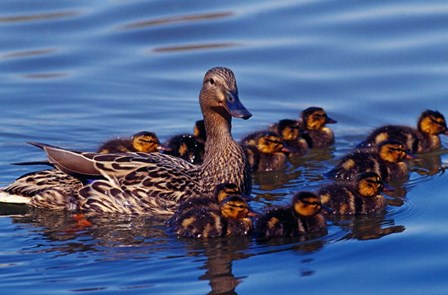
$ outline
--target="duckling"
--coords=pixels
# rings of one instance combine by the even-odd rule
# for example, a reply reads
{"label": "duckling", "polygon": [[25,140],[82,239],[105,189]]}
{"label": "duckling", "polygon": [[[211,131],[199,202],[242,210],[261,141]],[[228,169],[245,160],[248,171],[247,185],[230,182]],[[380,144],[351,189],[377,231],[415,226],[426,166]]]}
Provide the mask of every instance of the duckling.
{"label": "duckling", "polygon": [[332,124],[337,123],[337,121],[327,116],[326,112],[322,108],[318,107],[309,107],[302,112],[301,116],[302,136],[307,142],[310,148],[320,148],[327,147],[333,144],[335,140],[333,131],[329,128],[324,125],[328,124]]}
{"label": "duckling", "polygon": [[181,158],[193,164],[198,164],[202,163],[204,155],[204,144],[200,143],[193,135],[187,134],[182,134],[173,137],[167,142],[164,145],[165,150],[164,153],[170,155]]}
{"label": "duckling", "polygon": [[250,217],[252,211],[247,203],[242,196],[236,195],[232,195],[222,200],[219,204],[218,209],[214,204],[211,206],[196,206],[177,216],[173,228],[177,235],[184,237],[199,238],[211,238],[227,236],[247,236],[252,230],[252,221]]}
{"label": "duckling", "polygon": [[[200,108],[202,112],[207,136],[204,160],[201,165],[194,165],[176,157],[160,153],[128,153],[104,154],[75,151],[41,143],[29,143],[45,150],[50,164],[56,168],[46,174],[41,181],[31,181],[41,173],[33,172],[0,190],[0,200],[7,202],[19,202],[25,204],[33,204],[32,199],[41,198],[44,194],[50,196],[54,193],[60,194],[63,208],[91,214],[118,214],[169,217],[173,215],[178,204],[182,201],[207,195],[211,196],[216,185],[227,182],[236,184],[244,195],[250,195],[252,188],[251,170],[243,149],[233,138],[231,133],[232,117],[249,119],[252,115],[240,101],[235,75],[229,68],[217,67],[208,70],[204,77],[199,97]],[[57,179],[68,177],[76,180],[74,185],[61,192],[57,185],[48,185],[46,179],[54,179],[53,183],[57,183]],[[44,198],[36,207],[43,206],[52,199]],[[81,179],[88,179],[88,182],[81,182]]]}
{"label": "duckling", "polygon": [[170,225],[179,224],[179,218],[187,212],[191,210],[197,210],[201,208],[209,208],[215,210],[219,210],[219,205],[223,200],[232,195],[242,196],[242,195],[239,189],[235,184],[231,183],[224,183],[217,185],[213,193],[213,197],[205,196],[200,197],[184,201],[180,203],[174,215],[169,219],[168,224]]}
{"label": "duckling", "polygon": [[306,191],[295,193],[290,206],[278,207],[271,208],[258,219],[255,230],[256,236],[260,238],[289,237],[302,235],[310,233],[326,233],[326,221],[323,215],[320,214],[321,208],[321,203],[319,197],[314,193]]}
{"label": "duckling", "polygon": [[101,145],[96,152],[103,154],[114,153],[141,152],[148,153],[157,152],[160,148],[160,142],[156,134],[152,132],[143,131],[133,135],[131,138],[119,138],[110,140]]}
{"label": "duckling", "polygon": [[268,130],[275,132],[280,135],[285,143],[289,148],[291,157],[296,157],[301,156],[307,153],[309,149],[308,143],[305,139],[300,136],[301,131],[300,130],[300,125],[298,121],[289,119],[284,119],[273,125]]}
{"label": "duckling", "polygon": [[319,189],[316,193],[320,198],[323,205],[327,206],[332,209],[332,214],[338,215],[359,214],[366,214],[381,211],[387,206],[386,200],[381,193],[384,189],[384,185],[380,176],[375,172],[363,172],[365,173],[358,174],[354,180],[350,181],[338,181],[325,185]]}
{"label": "duckling", "polygon": [[427,153],[440,148],[441,144],[439,135],[441,134],[448,135],[448,131],[446,121],[444,117],[440,112],[431,110],[426,110],[419,117],[417,125],[417,129],[408,126],[392,125],[383,126],[376,129],[358,146],[361,147],[370,147],[375,146],[386,140],[392,139],[400,142],[412,153]]}
{"label": "duckling", "polygon": [[193,164],[201,164],[203,161],[205,150],[205,139],[206,141],[204,121],[200,120],[195,122],[193,134],[185,134],[177,135],[168,140],[164,145],[164,153],[181,158]]}
{"label": "duckling", "polygon": [[409,171],[407,163],[403,160],[415,158],[405,149],[404,145],[397,141],[391,140],[382,142],[376,149],[356,149],[343,157],[335,167],[325,174],[326,177],[345,180],[352,180],[356,178],[356,176],[363,172],[375,172],[385,181],[407,177]]}
{"label": "duckling", "polygon": [[290,151],[289,149],[284,143],[281,137],[276,133],[269,131],[259,131],[246,136],[241,142],[247,156],[250,165],[253,172],[258,172],[275,171],[285,167],[287,160],[287,155]]}

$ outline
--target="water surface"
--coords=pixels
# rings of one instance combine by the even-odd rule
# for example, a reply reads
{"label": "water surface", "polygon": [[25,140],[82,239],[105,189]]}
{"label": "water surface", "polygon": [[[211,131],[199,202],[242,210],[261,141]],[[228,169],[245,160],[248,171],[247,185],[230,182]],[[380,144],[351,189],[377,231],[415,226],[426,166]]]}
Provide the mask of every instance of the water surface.
{"label": "water surface", "polygon": [[[326,181],[322,175],[373,128],[385,123],[414,125],[423,109],[436,109],[447,115],[448,43],[448,4],[442,1],[260,1],[256,2],[164,1],[136,1],[4,1],[0,3],[0,99],[2,106],[0,125],[0,186],[5,186],[21,175],[41,167],[12,166],[13,162],[43,160],[43,153],[25,142],[37,141],[80,150],[93,150],[104,140],[145,130],[155,131],[163,141],[180,132],[191,132],[194,122],[201,117],[197,99],[204,73],[213,66],[227,66],[235,72],[242,101],[254,115],[249,121],[233,120],[233,133],[236,139],[282,118],[297,118],[302,109],[314,105],[323,107],[339,123],[333,126],[337,140],[334,148],[312,152],[280,172],[254,175],[253,205],[258,211],[270,205],[287,204],[294,191],[314,189]],[[447,166],[446,148],[420,158],[418,171],[412,172],[409,181],[395,184],[400,189],[402,206],[389,208],[385,214],[369,218],[358,218],[329,225],[329,235],[305,241],[301,238],[273,240],[262,244],[250,238],[197,241],[175,238],[159,220],[126,217],[97,219],[91,227],[81,228],[66,214],[1,206],[0,224],[0,288],[12,294],[82,293],[87,294],[202,294],[213,293],[262,294],[304,292],[311,294],[422,294],[446,294],[448,265],[447,236],[447,175],[441,167]]]}

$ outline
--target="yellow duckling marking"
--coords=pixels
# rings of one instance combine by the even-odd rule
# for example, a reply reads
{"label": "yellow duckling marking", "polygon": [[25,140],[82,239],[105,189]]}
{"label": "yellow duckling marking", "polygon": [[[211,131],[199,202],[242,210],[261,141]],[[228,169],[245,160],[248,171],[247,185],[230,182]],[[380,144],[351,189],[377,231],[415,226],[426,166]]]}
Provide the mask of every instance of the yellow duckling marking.
{"label": "yellow duckling marking", "polygon": [[196,218],[193,216],[188,218],[187,218],[183,220],[181,224],[183,228],[187,228],[189,227],[195,222]]}
{"label": "yellow duckling marking", "polygon": [[250,210],[246,202],[241,198],[237,198],[236,200],[232,200],[226,201],[224,199],[224,203],[221,207],[221,213],[224,217],[228,218],[241,219],[246,217],[250,211]]}
{"label": "yellow duckling marking", "polygon": [[318,130],[322,128],[326,123],[326,114],[324,111],[316,110],[318,111],[314,111],[311,115],[307,117],[305,124],[306,122],[306,125],[307,129],[312,130]]}
{"label": "yellow duckling marking", "polygon": [[383,145],[382,145],[379,153],[381,158],[389,162],[396,163],[400,162],[406,157],[407,153],[403,145],[402,144],[394,143],[387,143]]}
{"label": "yellow duckling marking", "polygon": [[331,198],[330,194],[322,194],[324,195],[320,195],[321,203],[324,204],[328,203],[329,202]]}
{"label": "yellow duckling marking", "polygon": [[281,152],[283,148],[283,143],[282,139],[278,136],[269,135],[267,136],[260,136],[257,141],[257,148],[260,152],[270,154],[278,152]]}
{"label": "yellow duckling marking", "polygon": [[272,219],[271,217],[267,223],[268,228],[274,228],[279,221],[279,219],[275,217],[272,217]]}
{"label": "yellow duckling marking", "polygon": [[149,153],[157,151],[160,144],[160,142],[156,135],[151,132],[142,132],[135,134],[132,138],[132,145],[133,147],[136,151]]}
{"label": "yellow duckling marking", "polygon": [[320,211],[321,207],[321,203],[319,199],[317,198],[305,198],[303,199],[298,199],[294,204],[294,210],[299,214],[303,216],[312,216],[316,214]]}
{"label": "yellow duckling marking", "polygon": [[432,135],[436,135],[442,133],[445,129],[446,123],[444,118],[442,117],[437,117],[433,115],[428,115],[430,116],[425,116],[421,118],[420,125],[420,129],[424,132]]}
{"label": "yellow duckling marking", "polygon": [[389,137],[388,133],[384,132],[383,132],[379,134],[375,137],[375,143],[378,144],[382,142],[386,141],[390,138]]}
{"label": "yellow duckling marking", "polygon": [[372,177],[365,178],[360,181],[358,189],[359,189],[359,193],[363,196],[367,197],[371,197],[377,195],[382,185],[382,182],[380,177],[376,176],[372,176]]}
{"label": "yellow duckling marking", "polygon": [[342,167],[346,170],[350,170],[356,166],[356,162],[352,159],[348,159],[342,163]]}
{"label": "yellow duckling marking", "polygon": [[178,150],[180,155],[183,156],[188,152],[188,148],[186,144],[184,143],[182,143]]}

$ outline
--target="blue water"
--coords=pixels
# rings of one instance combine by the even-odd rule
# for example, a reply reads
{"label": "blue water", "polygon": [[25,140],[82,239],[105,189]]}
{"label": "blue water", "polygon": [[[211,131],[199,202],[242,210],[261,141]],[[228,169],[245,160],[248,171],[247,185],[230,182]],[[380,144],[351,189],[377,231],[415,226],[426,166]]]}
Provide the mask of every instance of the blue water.
{"label": "blue water", "polygon": [[[374,127],[387,123],[414,125],[423,109],[436,109],[448,116],[447,98],[448,88],[448,4],[444,1],[168,1],[87,1],[0,1],[0,188],[35,168],[9,165],[14,162],[43,160],[43,153],[25,142],[38,141],[79,150],[93,150],[104,140],[145,130],[155,131],[163,141],[180,132],[191,132],[193,123],[201,117],[197,99],[204,73],[213,66],[227,66],[235,72],[241,99],[254,116],[248,121],[233,120],[233,134],[236,139],[283,118],[296,118],[302,109],[314,105],[323,107],[339,123],[333,125],[336,138],[335,148],[310,153],[281,173],[254,174],[253,206],[260,210],[270,205],[286,204],[295,191],[316,188],[324,182],[322,174]],[[94,294],[220,294],[269,294],[278,293],[341,294],[446,294],[448,288],[447,187],[448,175],[438,168],[448,165],[447,148],[421,157],[420,164],[427,173],[412,172],[408,182],[396,184],[402,194],[403,206],[389,208],[384,216],[343,221],[342,225],[329,224],[329,235],[315,240],[287,239],[261,244],[251,239],[215,239],[203,241],[179,239],[169,233],[160,221],[141,218],[108,218],[95,220],[92,227],[80,229],[66,213],[25,211],[21,208],[0,208],[0,290],[6,294],[52,294],[71,293]],[[448,147],[447,137],[441,140]]]}

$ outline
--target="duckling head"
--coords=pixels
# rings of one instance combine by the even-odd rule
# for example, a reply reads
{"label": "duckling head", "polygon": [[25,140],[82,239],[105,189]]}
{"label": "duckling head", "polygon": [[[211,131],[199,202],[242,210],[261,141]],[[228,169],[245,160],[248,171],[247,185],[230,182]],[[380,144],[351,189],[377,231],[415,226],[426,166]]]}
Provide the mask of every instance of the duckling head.
{"label": "duckling head", "polygon": [[241,193],[237,185],[236,185],[232,183],[223,183],[216,186],[214,192],[215,199],[219,202],[221,202],[228,197],[232,195],[241,195]]}
{"label": "duckling head", "polygon": [[448,135],[448,131],[446,121],[444,117],[440,112],[431,110],[425,110],[421,115],[418,121],[418,128],[421,132],[426,133],[432,135],[436,135],[443,134]]}
{"label": "duckling head", "polygon": [[380,158],[388,162],[394,163],[398,163],[403,161],[405,158],[412,159],[415,157],[411,154],[410,154],[404,146],[404,145],[397,141],[393,140],[389,140],[381,143],[378,147],[378,151]]}
{"label": "duckling head", "polygon": [[318,196],[311,192],[306,191],[302,191],[295,194],[292,200],[292,204],[294,212],[299,215],[307,217],[308,216],[313,216],[317,214],[321,211],[322,205],[320,200]]}
{"label": "duckling head", "polygon": [[310,130],[317,130],[321,129],[327,124],[332,124],[337,123],[337,121],[327,116],[326,112],[321,108],[319,107],[309,107],[302,112],[302,118],[304,126],[305,129]]}
{"label": "duckling head", "polygon": [[235,77],[233,73],[230,69],[222,67],[216,67],[211,69],[205,74],[200,95],[200,103],[201,109],[204,115],[211,113],[217,113],[230,121],[230,116],[237,117],[235,118],[249,119],[252,115],[239,100],[238,91]]}
{"label": "duckling head", "polygon": [[279,153],[283,152],[284,153],[288,153],[289,149],[285,146],[283,141],[281,137],[277,134],[273,132],[268,131],[260,134],[257,138],[256,143],[256,147],[261,153],[270,154]]}
{"label": "duckling head", "polygon": [[239,219],[243,219],[248,217],[252,211],[246,201],[240,196],[230,196],[221,201],[220,206],[221,213],[224,217],[229,218]]}
{"label": "duckling head", "polygon": [[206,136],[204,120],[198,120],[197,122],[196,120],[193,130],[193,136],[197,139],[201,141],[203,144],[206,140]]}
{"label": "duckling head", "polygon": [[382,180],[380,176],[375,172],[364,172],[366,173],[362,173],[356,178],[357,184],[357,188],[360,195],[364,197],[372,197],[377,195],[381,192],[383,191],[384,185]]}
{"label": "duckling head", "polygon": [[151,132],[150,132],[145,131],[134,134],[132,137],[132,145],[136,151],[140,152],[149,153],[158,151],[160,147],[160,142],[158,138],[155,133]]}
{"label": "duckling head", "polygon": [[295,120],[287,119],[283,119],[278,122],[277,127],[277,133],[281,136],[283,140],[288,141],[293,141],[298,139],[300,135],[300,129],[299,122]]}

